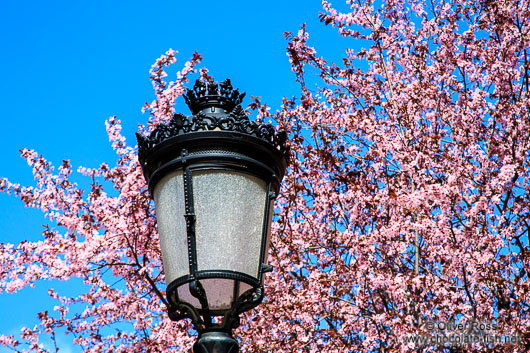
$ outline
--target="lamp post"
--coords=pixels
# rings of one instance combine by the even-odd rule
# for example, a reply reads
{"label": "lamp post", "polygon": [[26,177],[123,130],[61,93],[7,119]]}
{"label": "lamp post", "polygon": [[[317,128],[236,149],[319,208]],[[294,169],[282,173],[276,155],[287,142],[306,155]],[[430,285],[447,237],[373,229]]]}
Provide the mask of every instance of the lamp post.
{"label": "lamp post", "polygon": [[273,205],[287,166],[288,156],[285,132],[276,131],[273,126],[250,121],[240,105],[245,94],[233,89],[229,79],[220,84],[196,80],[193,90],[189,89],[184,97],[192,113],[189,117],[177,112],[167,124],[158,124],[148,137],[137,133],[140,164],[154,200],[167,288],[166,294],[169,305],[168,314],[173,321],[189,318],[200,336],[194,346],[194,352],[238,352],[238,345],[230,332],[239,325],[239,314],[258,306],[263,299],[263,274],[273,268],[267,264],[267,254]]}

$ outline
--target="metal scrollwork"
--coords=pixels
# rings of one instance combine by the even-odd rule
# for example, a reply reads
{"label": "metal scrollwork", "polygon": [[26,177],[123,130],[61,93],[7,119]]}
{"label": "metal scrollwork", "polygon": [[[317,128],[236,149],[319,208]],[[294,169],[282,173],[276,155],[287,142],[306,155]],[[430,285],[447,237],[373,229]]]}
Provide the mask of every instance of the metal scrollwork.
{"label": "metal scrollwork", "polygon": [[227,312],[223,318],[221,326],[226,329],[234,329],[238,327],[240,323],[239,314],[240,314],[255,307],[261,303],[263,299],[264,295],[264,291],[262,286],[256,288],[252,288],[243,293],[233,304],[231,310]]}
{"label": "metal scrollwork", "polygon": [[[205,83],[197,80],[193,89],[189,89],[184,97],[190,109],[194,114],[188,117],[177,112],[167,124],[159,123],[148,137],[137,133],[139,156],[142,161],[150,149],[170,138],[185,133],[213,130],[233,131],[251,135],[269,142],[286,155],[288,151],[286,144],[286,133],[282,131],[276,131],[272,125],[250,121],[247,115],[241,106],[244,93],[240,94],[238,90],[232,90],[231,80],[227,79],[219,85],[212,82]],[[209,102],[211,107],[212,102],[226,110],[226,114],[212,115],[197,110]]]}
{"label": "metal scrollwork", "polygon": [[227,79],[220,84],[213,82],[204,82],[197,80],[192,90],[189,88],[184,96],[186,102],[193,114],[199,112],[204,105],[213,100],[219,103],[219,106],[230,112],[235,106],[241,103],[246,93],[239,93],[238,89],[233,90],[230,79]]}

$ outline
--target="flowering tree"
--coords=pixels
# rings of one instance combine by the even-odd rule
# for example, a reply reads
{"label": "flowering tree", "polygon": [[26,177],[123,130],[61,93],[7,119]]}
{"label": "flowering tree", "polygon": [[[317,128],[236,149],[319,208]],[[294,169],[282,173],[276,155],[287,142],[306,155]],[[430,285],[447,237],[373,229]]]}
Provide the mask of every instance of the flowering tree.
{"label": "flowering tree", "polygon": [[[249,107],[262,119],[272,119],[289,133],[292,153],[290,169],[277,205],[270,256],[275,271],[266,278],[266,302],[242,318],[243,327],[236,332],[244,351],[253,352],[358,352],[458,351],[444,344],[417,347],[405,338],[426,333],[425,322],[474,321],[495,323],[495,334],[519,336],[519,345],[473,344],[460,349],[466,351],[518,352],[530,350],[530,258],[529,237],[530,115],[528,55],[530,16],[528,1],[437,1],[379,1],[350,1],[349,13],[341,13],[324,0],[321,21],[336,28],[346,40],[362,42],[366,49],[348,49],[341,64],[327,62],[308,44],[309,36],[304,27],[296,35],[287,33],[289,59],[301,88],[300,96],[284,100],[280,111],[273,113],[256,97]],[[69,178],[72,169],[66,160],[56,174],[50,164],[31,150],[21,151],[34,171],[37,182],[35,187],[22,187],[2,179],[0,189],[17,194],[28,206],[40,208],[61,230],[45,228],[42,242],[0,246],[0,289],[10,293],[44,278],[82,278],[89,290],[74,298],[49,293],[60,302],[53,312],[39,313],[40,325],[22,330],[21,338],[1,336],[0,343],[15,350],[45,351],[39,345],[41,337],[61,330],[71,334],[86,352],[149,352],[184,351],[190,348],[187,322],[173,323],[166,316],[160,255],[153,209],[133,148],[127,146],[120,132],[120,122],[114,117],[107,121],[107,131],[119,158],[114,168],[104,164],[95,169],[79,169],[92,180],[91,190],[85,195]],[[146,129],[171,118],[174,104],[201,58],[196,54],[172,83],[164,82],[164,67],[175,62],[175,53],[169,50],[151,69],[157,99],[145,107],[152,117]],[[118,196],[111,196],[103,189],[102,180],[112,183]],[[68,312],[75,303],[85,308],[80,312]],[[118,277],[124,280],[121,285],[112,285]],[[205,69],[199,75],[208,79]]]}

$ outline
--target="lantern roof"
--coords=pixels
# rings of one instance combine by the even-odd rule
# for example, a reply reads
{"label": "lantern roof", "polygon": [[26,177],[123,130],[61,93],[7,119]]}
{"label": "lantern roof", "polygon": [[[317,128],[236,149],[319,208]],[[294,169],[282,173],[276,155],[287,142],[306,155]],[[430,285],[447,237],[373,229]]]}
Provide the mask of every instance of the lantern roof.
{"label": "lantern roof", "polygon": [[137,132],[139,160],[143,161],[152,149],[163,142],[174,137],[189,133],[209,131],[222,131],[235,132],[255,137],[272,145],[288,160],[289,151],[286,142],[287,134],[282,130],[277,130],[270,124],[261,123],[250,121],[246,113],[240,105],[246,93],[239,93],[238,89],[233,89],[229,78],[219,85],[214,82],[204,82],[197,80],[193,89],[188,89],[184,97],[186,102],[192,113],[191,117],[180,113],[175,113],[170,121],[166,123],[159,123],[151,133],[147,136]]}

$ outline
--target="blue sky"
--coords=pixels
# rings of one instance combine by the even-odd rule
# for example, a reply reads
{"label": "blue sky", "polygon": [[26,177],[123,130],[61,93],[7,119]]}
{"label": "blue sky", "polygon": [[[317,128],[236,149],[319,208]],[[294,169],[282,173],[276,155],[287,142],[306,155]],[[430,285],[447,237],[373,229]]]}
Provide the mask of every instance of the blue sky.
{"label": "blue sky", "polygon": [[[315,0],[268,1],[264,2],[242,1],[223,2],[217,1],[186,2],[182,1],[96,1],[13,1],[4,3],[0,15],[1,48],[0,63],[0,100],[2,108],[0,147],[1,152],[0,175],[23,185],[34,185],[31,170],[20,156],[18,150],[24,148],[34,149],[57,166],[64,159],[70,159],[74,169],[80,166],[95,167],[104,161],[113,164],[115,158],[106,134],[104,120],[115,114],[122,120],[124,136],[135,146],[134,135],[138,123],[146,122],[148,117],[140,112],[145,101],[152,101],[154,96],[149,76],[149,70],[153,62],[169,48],[179,50],[177,69],[196,51],[204,57],[203,63],[218,82],[230,76],[234,85],[249,95],[258,95],[274,109],[278,107],[282,96],[296,95],[298,86],[291,71],[285,51],[287,42],[282,34],[287,31],[296,32],[306,22],[311,42],[322,55],[338,60],[346,47],[354,44],[343,41],[332,28],[319,23],[320,2]],[[35,325],[38,311],[52,310],[54,303],[47,299],[47,288],[52,287],[61,293],[74,293],[79,283],[39,282],[34,289],[26,289],[16,294],[0,294],[0,333],[14,334],[23,326]],[[42,225],[48,223],[38,210],[26,209],[17,198],[0,193],[0,242],[18,243],[22,240],[37,240],[41,238]],[[177,110],[189,114],[186,105],[179,100]],[[82,184],[84,178],[76,176]]]}

